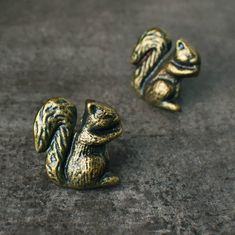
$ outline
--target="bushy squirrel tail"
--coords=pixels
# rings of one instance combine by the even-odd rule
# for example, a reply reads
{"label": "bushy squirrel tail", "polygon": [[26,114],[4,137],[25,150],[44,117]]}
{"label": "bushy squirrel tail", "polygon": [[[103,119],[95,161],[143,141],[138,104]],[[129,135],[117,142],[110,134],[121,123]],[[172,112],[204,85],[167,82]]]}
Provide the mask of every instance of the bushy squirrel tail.
{"label": "bushy squirrel tail", "polygon": [[37,114],[35,118],[34,127],[34,134],[35,148],[37,152],[47,152],[46,167],[47,173],[51,180],[58,184],[65,183],[64,169],[65,163],[70,149],[76,123],[77,115],[77,111],[75,106],[70,102],[63,98],[59,97],[50,99],[43,105]]}
{"label": "bushy squirrel tail", "polygon": [[143,86],[148,76],[159,64],[165,55],[170,51],[171,47],[171,41],[165,32],[158,28],[154,28],[149,30],[142,35],[136,45],[133,51],[131,58],[131,63],[137,66],[134,76],[133,81],[133,85],[137,92],[141,95],[141,90],[143,90]]}

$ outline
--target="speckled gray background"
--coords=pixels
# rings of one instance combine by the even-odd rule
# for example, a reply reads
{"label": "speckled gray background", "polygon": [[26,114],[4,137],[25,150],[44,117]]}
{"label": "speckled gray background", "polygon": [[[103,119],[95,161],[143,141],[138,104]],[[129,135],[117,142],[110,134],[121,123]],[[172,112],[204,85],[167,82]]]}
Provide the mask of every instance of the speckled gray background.
{"label": "speckled gray background", "polygon": [[[234,234],[235,228],[235,106],[235,33],[234,0],[219,1],[215,0],[152,0],[148,1],[100,0],[39,0],[0,0],[0,184],[0,235],[63,234],[228,234]],[[114,172],[120,176],[122,181],[121,185],[112,189],[84,191],[67,190],[56,186],[48,181],[44,167],[44,155],[36,154],[33,143],[32,126],[34,115],[44,100],[54,96],[64,96],[74,101],[78,108],[79,116],[83,112],[85,98],[91,98],[106,102],[115,107],[123,118],[124,135],[110,144],[111,166]],[[202,59],[202,71],[198,78],[184,79],[181,102],[183,106],[183,113],[172,113],[151,107],[135,96],[130,84],[133,68],[129,63],[130,53],[137,39],[143,31],[154,26],[162,27],[169,32],[174,40],[182,36],[200,50]]]}

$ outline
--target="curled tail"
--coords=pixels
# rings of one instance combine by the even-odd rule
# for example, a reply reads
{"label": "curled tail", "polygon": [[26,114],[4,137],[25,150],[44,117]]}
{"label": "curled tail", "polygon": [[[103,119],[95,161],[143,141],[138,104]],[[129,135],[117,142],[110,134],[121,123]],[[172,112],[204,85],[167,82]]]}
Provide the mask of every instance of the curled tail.
{"label": "curled tail", "polygon": [[71,103],[65,99],[60,97],[48,100],[41,108],[37,114],[35,119],[34,126],[34,133],[35,147],[37,152],[47,152],[46,167],[47,173],[51,180],[58,184],[65,183],[64,172],[64,167],[70,148],[74,132],[74,128],[76,124],[77,114],[76,107]]}
{"label": "curled tail", "polygon": [[171,41],[165,32],[158,28],[154,28],[144,33],[140,38],[136,46],[133,51],[131,58],[131,63],[137,66],[134,76],[133,81],[133,85],[135,89],[139,95],[143,94],[144,85],[147,80],[149,75],[155,68],[159,66],[160,63],[163,58],[171,48]]}

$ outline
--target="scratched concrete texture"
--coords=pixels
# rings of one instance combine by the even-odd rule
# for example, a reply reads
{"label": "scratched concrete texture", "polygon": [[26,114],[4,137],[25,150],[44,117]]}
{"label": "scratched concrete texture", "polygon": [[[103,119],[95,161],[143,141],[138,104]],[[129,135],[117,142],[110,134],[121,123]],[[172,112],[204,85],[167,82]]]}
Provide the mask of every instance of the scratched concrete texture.
{"label": "scratched concrete texture", "polygon": [[[24,0],[18,1],[0,0],[0,190],[0,235],[63,234],[230,234],[235,234],[235,76],[235,35],[234,0],[221,1],[213,0],[150,0],[120,1],[102,0],[98,1],[56,0]],[[78,191],[61,188],[48,181],[44,167],[45,155],[35,153],[32,130],[34,116],[44,100],[55,96],[63,96],[72,100],[77,106],[79,117],[83,112],[85,99],[90,98],[105,102],[115,107],[122,117],[124,132],[123,136],[109,144],[111,167],[114,173],[120,176],[122,182],[119,186],[109,189]],[[174,40],[182,36],[200,51],[202,59],[202,71],[198,78],[184,79],[182,95],[179,101],[184,109],[181,113],[172,113],[152,107],[137,97],[130,85],[131,77],[134,69],[129,62],[131,51],[138,38],[145,30],[156,25],[166,30]]]}

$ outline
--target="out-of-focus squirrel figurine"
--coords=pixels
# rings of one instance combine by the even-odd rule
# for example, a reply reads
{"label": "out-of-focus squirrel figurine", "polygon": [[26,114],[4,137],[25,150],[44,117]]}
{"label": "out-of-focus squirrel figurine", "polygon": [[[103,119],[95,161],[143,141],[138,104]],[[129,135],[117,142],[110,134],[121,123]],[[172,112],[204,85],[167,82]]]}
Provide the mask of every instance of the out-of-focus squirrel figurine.
{"label": "out-of-focus squirrel figurine", "polygon": [[132,54],[131,63],[137,66],[132,82],[132,84],[137,93],[145,100],[150,103],[161,108],[173,111],[181,111],[181,106],[173,101],[179,96],[181,78],[186,77],[197,76],[200,70],[200,57],[198,53],[189,43],[182,39],[177,40],[175,49],[168,57],[167,55],[171,48],[171,41],[166,33],[162,30],[158,28],[154,28],[144,33],[140,38]]}
{"label": "out-of-focus squirrel figurine", "polygon": [[54,98],[47,101],[40,109],[36,116],[34,124],[34,131],[35,147],[37,152],[46,152],[46,170],[49,177],[56,184],[71,188],[80,189],[114,186],[119,183],[119,178],[110,173],[108,167],[109,158],[106,149],[106,144],[121,135],[122,131],[120,118],[116,111],[111,107],[102,103],[91,100],[87,100],[85,106],[85,111],[81,123],[81,127],[80,131],[75,131],[77,115],[76,107],[70,102],[63,98]]}

